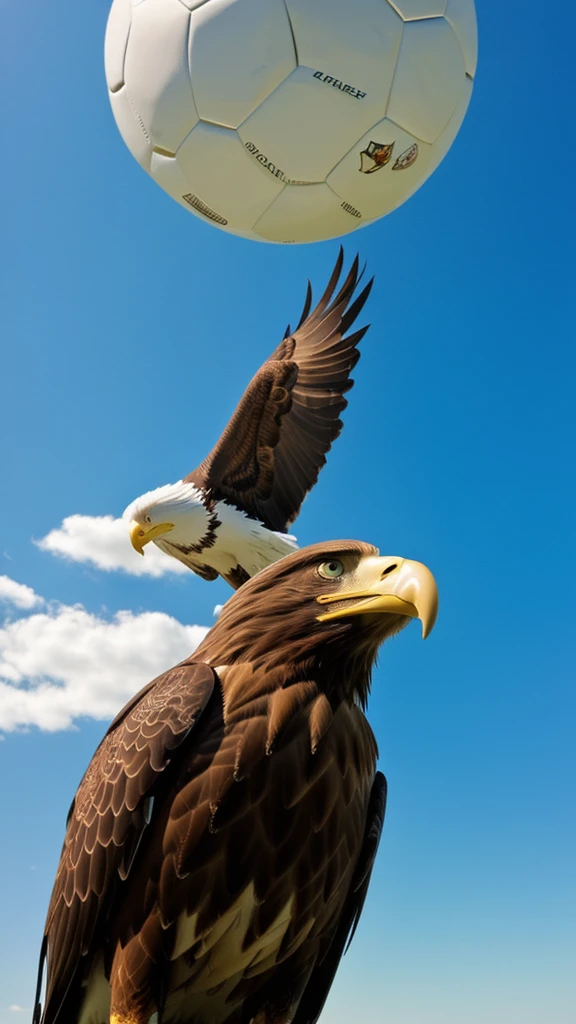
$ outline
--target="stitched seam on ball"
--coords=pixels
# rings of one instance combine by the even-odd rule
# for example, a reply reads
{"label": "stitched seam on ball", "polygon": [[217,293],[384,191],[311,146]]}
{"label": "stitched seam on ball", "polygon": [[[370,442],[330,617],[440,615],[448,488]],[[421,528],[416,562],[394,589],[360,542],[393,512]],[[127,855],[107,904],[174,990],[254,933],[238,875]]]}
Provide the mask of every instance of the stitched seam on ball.
{"label": "stitched seam on ball", "polygon": [[283,0],[283,4],[285,9],[290,29],[293,45],[296,64],[297,68],[299,65],[299,58],[295,35],[290,16],[287,5],[286,0]]}
{"label": "stitched seam on ball", "polygon": [[187,62],[189,83],[194,107],[197,117],[201,120],[194,94],[192,79],[191,56],[191,43],[192,25],[193,11],[190,11],[187,39]]}

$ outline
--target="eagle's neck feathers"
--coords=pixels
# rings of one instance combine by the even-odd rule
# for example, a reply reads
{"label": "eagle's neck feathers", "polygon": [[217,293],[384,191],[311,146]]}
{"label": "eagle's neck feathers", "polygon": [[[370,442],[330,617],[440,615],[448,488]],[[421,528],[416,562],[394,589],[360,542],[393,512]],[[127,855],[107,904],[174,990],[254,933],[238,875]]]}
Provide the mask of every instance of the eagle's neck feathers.
{"label": "eagle's neck feathers", "polygon": [[[266,678],[268,687],[284,689],[312,681],[324,692],[333,706],[343,701],[366,708],[379,640],[371,637],[357,637],[350,643],[350,631],[356,629],[354,624],[334,624],[329,636],[323,630],[323,642],[319,643],[319,624],[310,621],[309,611],[303,609],[300,626],[296,628],[292,615],[289,633],[282,616],[275,615],[275,623],[265,623],[266,616],[253,602],[242,619],[228,624],[225,630],[213,629],[194,655],[212,664],[226,665],[228,673],[233,667],[236,681],[244,672],[248,680],[254,673],[260,678]],[[218,624],[226,625],[227,609],[225,605]]]}
{"label": "eagle's neck feathers", "polygon": [[[226,501],[214,501],[209,494],[188,483],[180,482],[178,493],[186,493],[184,489],[189,488],[191,492],[190,501],[176,506],[170,521],[174,521],[174,530],[156,540],[157,546],[201,574],[207,568],[229,580],[235,587],[273,562],[297,549],[297,544],[293,537],[268,530],[263,524],[251,518]],[[167,507],[166,515],[173,510]]]}

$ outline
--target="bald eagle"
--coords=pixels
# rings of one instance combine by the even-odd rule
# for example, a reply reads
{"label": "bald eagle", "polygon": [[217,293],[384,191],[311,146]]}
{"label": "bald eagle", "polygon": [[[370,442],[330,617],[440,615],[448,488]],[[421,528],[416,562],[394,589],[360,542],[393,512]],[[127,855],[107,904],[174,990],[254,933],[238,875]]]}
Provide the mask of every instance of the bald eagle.
{"label": "bald eagle", "polygon": [[418,616],[426,636],[435,622],[438,595],[432,574],[419,562],[380,556],[369,544],[342,540],[303,549],[266,568],[236,592],[195,654],[145,687],[121,710],[95,753],[72,805],[45,928],[34,1017],[35,1024],[310,1024],[317,1021],[347,943],[351,940],[363,907],[384,820],[386,782],[376,768],[377,746],[364,712],[378,646]]}
{"label": "bald eagle", "polygon": [[298,328],[292,333],[289,326],[281,343],[252,379],[222,436],[206,459],[184,479],[144,494],[129,505],[124,513],[133,547],[142,555],[146,544],[152,541],[165,553],[178,559],[207,581],[223,576],[235,589],[264,567],[298,548],[295,540],[286,531],[297,516],[306,493],[313,487],[333,441],[343,428],[339,416],[347,404],[344,394],[353,384],[350,374],[360,355],[357,347],[368,327],[345,336],[363,307],[372,287],[371,280],[352,302],[360,276],[357,255],[342,286],[337,290],[343,262],[342,248],[327,287],[316,308],[310,313],[312,298],[310,283]]}

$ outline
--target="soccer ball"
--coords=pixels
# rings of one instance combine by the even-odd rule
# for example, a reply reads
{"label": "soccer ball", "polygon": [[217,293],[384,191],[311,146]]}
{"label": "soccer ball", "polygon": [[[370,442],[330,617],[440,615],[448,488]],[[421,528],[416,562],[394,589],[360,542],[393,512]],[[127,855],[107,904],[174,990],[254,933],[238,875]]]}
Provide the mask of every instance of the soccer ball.
{"label": "soccer ball", "polygon": [[461,126],[471,95],[478,51],[474,0],[113,0],[106,33],[105,62],[110,101],[119,130],[130,151],[154,180],[188,211],[233,234],[268,242],[309,242],[344,235],[389,213],[413,194],[443,159]]}

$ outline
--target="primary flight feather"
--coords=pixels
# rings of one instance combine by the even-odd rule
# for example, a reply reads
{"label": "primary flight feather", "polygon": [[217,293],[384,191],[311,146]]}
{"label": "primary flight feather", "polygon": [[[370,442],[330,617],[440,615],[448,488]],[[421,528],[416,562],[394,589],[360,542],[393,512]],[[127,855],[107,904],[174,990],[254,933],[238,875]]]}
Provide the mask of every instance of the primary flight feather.
{"label": "primary flight feather", "polygon": [[343,428],[340,415],[347,404],[344,394],[354,385],[350,374],[359,357],[358,345],[369,327],[365,326],[347,335],[370,294],[372,279],[354,299],[360,279],[358,257],[338,290],[344,255],[341,248],[329,282],[317,306],[311,312],[312,296],[310,284],[300,321],[294,333],[288,327],[284,339],[252,379],[222,436],[205,460],[190,474],[175,484],[163,486],[136,499],[124,512],[133,546],[141,555],[149,541],[209,581],[222,576],[235,588],[272,562],[297,549],[296,541],[286,533],[309,490],[313,487],[333,441]]}
{"label": "primary flight feather", "polygon": [[364,713],[374,660],[380,645],[418,616],[425,636],[433,628],[438,598],[432,574],[419,562],[380,556],[370,544],[342,540],[308,547],[263,570],[227,601],[218,621],[193,656],[149,684],[120,711],[92,759],[72,805],[42,943],[34,1024],[301,1024],[314,1024],[319,1017],[341,958],[360,917],[383,825],[386,789],[384,777],[376,771],[377,744]]}

